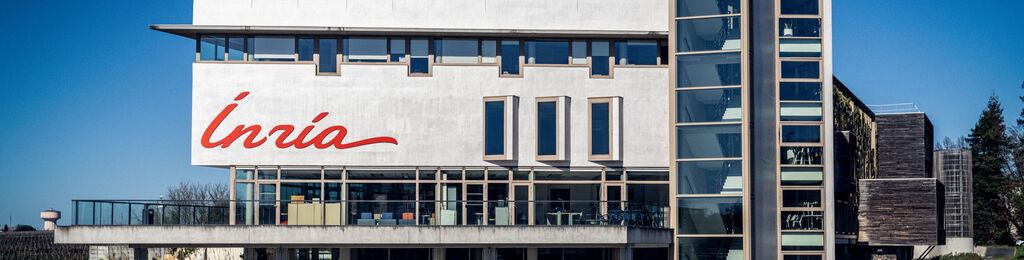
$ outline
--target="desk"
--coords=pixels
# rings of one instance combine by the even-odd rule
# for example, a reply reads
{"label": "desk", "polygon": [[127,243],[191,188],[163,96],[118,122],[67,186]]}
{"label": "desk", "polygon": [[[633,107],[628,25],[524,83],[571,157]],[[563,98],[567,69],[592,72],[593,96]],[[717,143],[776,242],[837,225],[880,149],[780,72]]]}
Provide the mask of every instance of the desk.
{"label": "desk", "polygon": [[562,225],[562,216],[568,216],[568,225],[572,225],[572,216],[578,216],[582,219],[582,212],[549,212],[548,215],[552,215],[556,217],[556,225]]}

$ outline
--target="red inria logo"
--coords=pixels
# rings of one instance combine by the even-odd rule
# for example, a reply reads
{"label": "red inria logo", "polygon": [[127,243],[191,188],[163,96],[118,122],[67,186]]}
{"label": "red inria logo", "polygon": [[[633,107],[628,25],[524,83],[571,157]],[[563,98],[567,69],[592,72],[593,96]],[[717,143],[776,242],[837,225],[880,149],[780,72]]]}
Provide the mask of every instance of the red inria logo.
{"label": "red inria logo", "polygon": [[[344,149],[377,143],[391,143],[397,145],[397,140],[391,137],[377,137],[365,139],[349,143],[342,143],[348,131],[344,126],[336,125],[328,127],[308,141],[304,141],[314,128],[314,124],[304,127],[295,138],[289,141],[288,137],[295,131],[296,127],[292,125],[276,125],[265,136],[257,140],[262,129],[262,125],[253,125],[249,126],[241,125],[236,126],[233,131],[221,140],[212,142],[210,140],[215,131],[226,117],[238,106],[237,102],[225,107],[209,125],[202,136],[201,143],[203,147],[212,148],[219,146],[226,149],[238,138],[248,133],[243,143],[244,148],[256,148],[277,132],[282,132],[277,138],[275,144],[279,148],[287,148],[293,146],[299,150],[313,145],[316,149],[325,149],[332,146],[337,149]],[[311,123],[317,123],[327,116],[329,112],[322,112],[313,119]],[[235,97],[234,101],[239,101],[247,96],[250,92],[243,92]],[[328,140],[328,136],[333,136]]]}

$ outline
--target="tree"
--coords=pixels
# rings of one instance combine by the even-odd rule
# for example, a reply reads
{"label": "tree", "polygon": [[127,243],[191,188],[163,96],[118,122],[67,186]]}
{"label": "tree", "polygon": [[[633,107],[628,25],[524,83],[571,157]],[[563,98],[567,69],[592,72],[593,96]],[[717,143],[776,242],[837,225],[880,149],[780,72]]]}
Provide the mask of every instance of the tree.
{"label": "tree", "polygon": [[[1020,114],[1016,121],[1016,127],[1012,128],[1010,132],[1011,143],[1010,150],[1011,155],[1008,170],[1013,186],[1011,199],[1009,204],[1013,218],[1013,223],[1016,228],[1017,233],[1017,237],[1024,237],[1024,108]],[[1019,97],[1023,105],[1024,103],[1024,95]],[[1024,83],[1020,86],[1024,89]]]}
{"label": "tree", "polygon": [[18,224],[20,225],[16,225],[15,230],[16,231],[33,231],[37,230],[33,227],[28,225]]}
{"label": "tree", "polygon": [[[169,187],[166,196],[168,202],[165,204],[176,205],[168,208],[175,213],[170,214],[170,216],[185,216],[189,219],[176,219],[169,223],[223,224],[227,224],[228,220],[228,208],[229,190],[228,186],[222,183],[211,183],[201,184],[192,182],[187,180],[183,180],[176,185]],[[170,248],[170,254],[177,259],[185,259],[198,252],[198,248]]]}
{"label": "tree", "polygon": [[1011,217],[1004,192],[1011,188],[1011,183],[1003,171],[1007,165],[1007,157],[1009,150],[1009,139],[1006,135],[1006,126],[1004,125],[1003,110],[996,96],[992,95],[989,100],[978,121],[972,129],[967,141],[970,146],[974,163],[973,168],[974,239],[979,244],[1002,245],[1010,245],[1014,240],[1009,230]]}

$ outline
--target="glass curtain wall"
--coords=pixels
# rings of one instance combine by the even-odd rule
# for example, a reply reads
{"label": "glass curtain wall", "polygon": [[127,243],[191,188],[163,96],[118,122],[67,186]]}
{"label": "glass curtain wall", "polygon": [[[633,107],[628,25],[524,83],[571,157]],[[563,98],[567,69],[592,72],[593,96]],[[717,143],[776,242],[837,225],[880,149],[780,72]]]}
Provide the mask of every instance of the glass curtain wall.
{"label": "glass curtain wall", "polygon": [[823,135],[822,80],[829,77],[823,74],[821,1],[817,0],[776,0],[778,20],[777,35],[778,42],[777,53],[779,125],[779,157],[778,186],[781,199],[779,203],[780,259],[792,259],[814,257],[821,259],[824,255],[824,216],[823,195],[825,191],[823,173]]}
{"label": "glass curtain wall", "polygon": [[[670,32],[672,56],[672,81],[675,137],[672,150],[674,162],[672,166],[672,206],[676,239],[677,259],[743,259],[748,250],[745,235],[749,233],[746,229],[747,197],[744,185],[748,178],[745,159],[747,127],[746,98],[747,91],[745,31],[747,1],[731,0],[674,0],[672,28]],[[629,57],[628,63],[645,60],[640,57]]]}

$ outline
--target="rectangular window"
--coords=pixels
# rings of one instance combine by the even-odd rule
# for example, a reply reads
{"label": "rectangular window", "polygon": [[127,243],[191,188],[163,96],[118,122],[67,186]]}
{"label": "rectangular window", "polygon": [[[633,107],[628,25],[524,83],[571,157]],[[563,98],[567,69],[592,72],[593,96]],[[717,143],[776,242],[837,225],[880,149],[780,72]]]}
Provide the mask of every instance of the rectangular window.
{"label": "rectangular window", "polygon": [[742,190],[742,160],[725,160],[723,161],[685,161],[677,162],[677,190],[678,194],[741,194]]}
{"label": "rectangular window", "polygon": [[785,211],[781,213],[781,225],[783,230],[823,230],[823,211],[797,211],[795,212]]}
{"label": "rectangular window", "polygon": [[425,39],[412,39],[410,42],[410,69],[410,74],[430,74],[429,41]]}
{"label": "rectangular window", "polygon": [[277,167],[258,167],[257,170],[258,175],[258,179],[263,180],[271,180],[278,179],[278,175],[277,177],[278,172],[276,168]]}
{"label": "rectangular window", "polygon": [[805,143],[816,143],[821,142],[821,133],[820,126],[812,125],[783,125],[781,133],[782,135],[782,142]]}
{"label": "rectangular window", "polygon": [[295,37],[285,36],[257,36],[249,38],[250,58],[251,61],[296,61],[296,43]]}
{"label": "rectangular window", "polygon": [[337,57],[337,38],[320,38],[318,44],[318,71],[321,73],[337,73],[338,64]]}
{"label": "rectangular window", "polygon": [[254,183],[235,183],[235,195],[233,199],[238,201],[235,202],[235,220],[236,225],[254,225],[255,207],[253,200],[255,200],[254,193]]}
{"label": "rectangular window", "polygon": [[478,47],[479,40],[472,38],[443,38],[434,41],[434,51],[435,63],[446,63],[469,64],[473,64],[478,63],[479,45]]}
{"label": "rectangular window", "polygon": [[629,171],[627,174],[627,181],[669,181],[669,173],[662,171]]}
{"label": "rectangular window", "polygon": [[821,57],[822,48],[821,39],[798,39],[782,38],[778,40],[780,45],[779,56],[782,57]]}
{"label": "rectangular window", "polygon": [[823,170],[819,167],[781,167],[781,185],[786,186],[820,186],[823,182]]}
{"label": "rectangular window", "polygon": [[789,18],[780,18],[779,25],[779,36],[784,37],[821,37],[821,19]]}
{"label": "rectangular window", "polygon": [[[676,17],[700,16],[711,15],[716,15],[735,14],[740,13],[741,9],[740,0],[676,0]],[[684,260],[688,258],[680,258]]]}
{"label": "rectangular window", "polygon": [[498,97],[485,97],[483,105],[483,136],[484,160],[513,160],[515,157],[516,139],[515,141],[516,129],[516,114],[518,98],[514,96],[500,96]]}
{"label": "rectangular window", "polygon": [[781,147],[780,159],[782,164],[787,165],[818,165],[822,164],[822,147]]}
{"label": "rectangular window", "polygon": [[812,15],[818,14],[818,0],[780,0],[781,8],[781,14]]}
{"label": "rectangular window", "polygon": [[782,78],[799,78],[816,79],[820,77],[820,67],[818,62],[814,61],[781,61],[781,74]]}
{"label": "rectangular window", "polygon": [[235,170],[235,179],[238,180],[253,180],[255,176],[255,169],[253,168],[242,168],[240,167]]}
{"label": "rectangular window", "polygon": [[692,55],[680,55],[676,57],[677,67],[677,87],[694,87],[717,86],[737,86],[741,84],[741,55],[738,51],[734,53],[700,54]]}
{"label": "rectangular window", "polygon": [[676,52],[713,51],[720,50],[739,50],[741,47],[741,24],[740,16],[732,17],[710,18],[676,20],[675,22],[677,33],[677,47]]}
{"label": "rectangular window", "polygon": [[780,119],[783,121],[822,121],[822,109],[820,103],[792,103],[786,102],[784,103],[780,103]]}
{"label": "rectangular window", "polygon": [[281,169],[281,180],[321,180],[321,170],[317,169]]}
{"label": "rectangular window", "polygon": [[739,124],[731,124],[727,125],[708,125],[686,126],[677,126],[677,159],[702,158],[737,158],[742,156],[742,139],[741,135],[742,129]]}
{"label": "rectangular window", "polygon": [[225,37],[222,35],[205,35],[200,37],[200,61],[223,61],[225,53]]}
{"label": "rectangular window", "polygon": [[821,260],[823,259],[823,255],[784,255],[782,260]]}
{"label": "rectangular window", "polygon": [[497,40],[481,40],[481,62],[487,64],[492,64],[497,62]]}
{"label": "rectangular window", "polygon": [[593,155],[609,155],[611,143],[610,142],[611,135],[610,122],[610,109],[611,103],[597,103],[595,102],[590,104],[590,112],[591,116],[590,120],[591,124],[590,139],[591,137],[590,154]]}
{"label": "rectangular window", "polygon": [[228,60],[240,61],[245,59],[244,53],[245,47],[245,38],[238,36],[229,36],[227,42],[228,57],[227,55]]}
{"label": "rectangular window", "polygon": [[298,38],[298,61],[314,61],[314,55],[315,43],[313,38]]}
{"label": "rectangular window", "polygon": [[501,75],[520,75],[519,62],[520,51],[519,48],[519,40],[501,40]]}
{"label": "rectangular window", "polygon": [[681,237],[677,238],[678,244],[678,259],[744,259],[743,244],[743,237]]}
{"label": "rectangular window", "polygon": [[538,101],[537,106],[537,155],[540,156],[557,155],[558,141],[558,104],[557,100],[552,100],[550,101]]}
{"label": "rectangular window", "polygon": [[606,76],[610,75],[611,71],[610,66],[610,43],[607,41],[591,41],[591,76]]}
{"label": "rectangular window", "polygon": [[821,101],[822,87],[820,82],[781,82],[780,85],[779,96],[781,101]]}
{"label": "rectangular window", "polygon": [[572,64],[587,64],[587,41],[583,40],[573,40],[572,43],[572,53],[571,51],[572,59]]}
{"label": "rectangular window", "polygon": [[676,118],[676,123],[715,122],[739,122],[742,118],[742,97],[740,88],[728,88],[724,89],[682,90],[676,90],[676,103],[677,107]]}
{"label": "rectangular window", "polygon": [[406,42],[405,38],[391,38],[389,41],[390,47],[389,52],[390,58],[390,62],[406,62]]}
{"label": "rectangular window", "polygon": [[562,40],[532,40],[525,42],[526,62],[528,64],[568,64],[569,50],[569,42]]}
{"label": "rectangular window", "polygon": [[819,251],[824,250],[824,237],[823,233],[792,232],[783,232],[781,235],[781,249],[784,251]]}
{"label": "rectangular window", "polygon": [[821,190],[783,190],[783,207],[813,208],[820,207],[822,206],[821,201]]}
{"label": "rectangular window", "polygon": [[713,197],[703,198],[688,197],[684,198],[677,198],[678,211],[678,234],[742,234],[743,230],[742,197]]}
{"label": "rectangular window", "polygon": [[615,41],[615,65],[658,65],[658,48],[657,41],[651,40],[628,40],[624,41]]}
{"label": "rectangular window", "polygon": [[342,48],[343,46],[343,62],[385,62],[388,60],[387,51],[387,40],[383,37],[348,37],[343,39]]}

